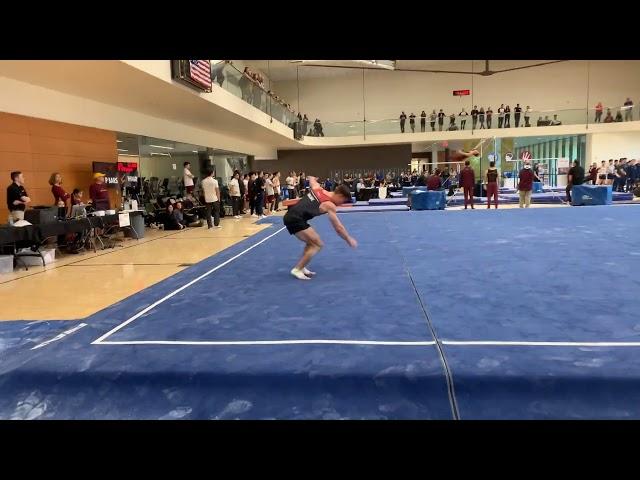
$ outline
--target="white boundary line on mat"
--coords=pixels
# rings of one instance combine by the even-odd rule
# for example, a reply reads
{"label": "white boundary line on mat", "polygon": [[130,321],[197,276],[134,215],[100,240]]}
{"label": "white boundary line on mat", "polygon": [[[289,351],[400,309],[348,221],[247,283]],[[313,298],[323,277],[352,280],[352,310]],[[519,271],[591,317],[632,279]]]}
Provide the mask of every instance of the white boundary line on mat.
{"label": "white boundary line on mat", "polygon": [[88,325],[88,324],[84,323],[80,323],[74,327],[61,333],[54,337],[35,346],[30,349],[35,350],[43,347],[49,344],[59,340],[75,332]]}
{"label": "white boundary line on mat", "polygon": [[213,268],[191,281],[150,305],[127,320],[93,341],[92,344],[99,344],[111,335],[142,316],[151,310],[182,291],[223,267],[276,235],[285,229],[287,227],[283,227],[256,243],[229,259]]}
{"label": "white boundary line on mat", "polygon": [[169,340],[165,341],[159,340],[137,341],[102,341],[98,344],[105,345],[173,345],[218,346],[248,346],[271,345],[296,345],[300,344],[307,345],[312,344],[351,345],[371,345],[394,346],[431,346],[435,345],[436,341],[380,341],[358,340],[328,340],[319,339],[315,340],[274,340],[252,341],[183,341]]}
{"label": "white boundary line on mat", "polygon": [[440,342],[444,345],[455,346],[540,346],[563,347],[640,347],[640,342],[573,342],[551,341],[459,341],[443,340]]}

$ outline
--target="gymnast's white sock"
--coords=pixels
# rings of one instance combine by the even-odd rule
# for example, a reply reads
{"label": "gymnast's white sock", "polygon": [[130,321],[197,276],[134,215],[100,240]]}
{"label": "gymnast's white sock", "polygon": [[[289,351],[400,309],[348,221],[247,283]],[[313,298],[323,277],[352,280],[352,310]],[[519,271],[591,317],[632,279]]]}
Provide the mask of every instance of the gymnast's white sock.
{"label": "gymnast's white sock", "polygon": [[303,271],[293,268],[290,273],[297,278],[301,280],[310,280],[310,278],[306,276],[303,272]]}
{"label": "gymnast's white sock", "polygon": [[316,274],[316,273],[309,270],[305,267],[304,267],[302,271],[305,275],[309,276],[310,275],[312,276]]}

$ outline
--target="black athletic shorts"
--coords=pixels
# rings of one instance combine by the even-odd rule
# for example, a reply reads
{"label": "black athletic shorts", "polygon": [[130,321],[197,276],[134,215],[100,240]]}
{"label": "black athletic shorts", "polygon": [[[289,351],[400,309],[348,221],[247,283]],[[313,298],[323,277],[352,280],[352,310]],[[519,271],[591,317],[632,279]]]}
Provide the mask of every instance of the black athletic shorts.
{"label": "black athletic shorts", "polygon": [[284,217],[284,224],[290,234],[293,235],[310,227],[310,225],[303,219],[297,216],[293,215],[289,216],[287,212]]}

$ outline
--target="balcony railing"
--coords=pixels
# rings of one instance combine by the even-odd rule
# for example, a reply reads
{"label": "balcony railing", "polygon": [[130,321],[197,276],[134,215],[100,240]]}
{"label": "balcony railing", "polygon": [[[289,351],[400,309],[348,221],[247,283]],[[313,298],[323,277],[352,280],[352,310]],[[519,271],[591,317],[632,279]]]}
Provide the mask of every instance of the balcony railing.
{"label": "balcony railing", "polygon": [[474,118],[469,114],[463,117],[458,112],[454,114],[445,114],[444,118],[438,118],[437,113],[429,112],[425,118],[416,115],[412,123],[408,114],[405,121],[401,122],[400,118],[375,120],[361,120],[334,122],[323,122],[319,125],[314,124],[314,120],[301,121],[284,100],[278,98],[276,94],[269,91],[245,75],[234,64],[224,61],[212,66],[213,82],[292,129],[296,138],[301,139],[305,136],[337,137],[378,135],[402,133],[406,134],[448,131],[498,130],[505,128],[553,127],[559,125],[585,125],[601,123],[610,123],[640,120],[637,107],[618,106],[614,107],[605,107],[599,112],[594,109],[571,109],[523,111],[518,115],[512,110],[509,115],[500,114],[495,109],[490,117],[485,113]]}

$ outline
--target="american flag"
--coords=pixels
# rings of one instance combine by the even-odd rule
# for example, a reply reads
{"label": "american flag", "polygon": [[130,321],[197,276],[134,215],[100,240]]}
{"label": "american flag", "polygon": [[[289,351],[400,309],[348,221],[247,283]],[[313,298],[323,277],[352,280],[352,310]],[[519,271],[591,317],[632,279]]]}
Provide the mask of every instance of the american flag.
{"label": "american flag", "polygon": [[211,88],[211,73],[210,60],[189,60],[189,74],[190,78],[199,84],[207,88]]}

